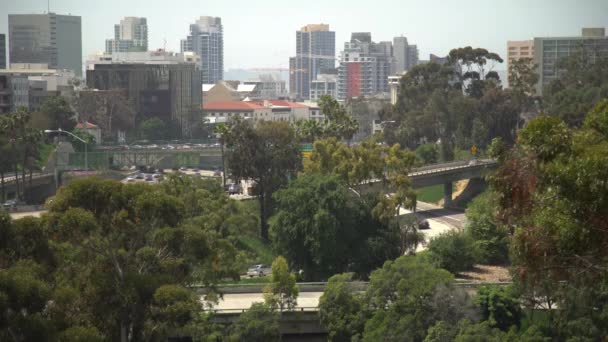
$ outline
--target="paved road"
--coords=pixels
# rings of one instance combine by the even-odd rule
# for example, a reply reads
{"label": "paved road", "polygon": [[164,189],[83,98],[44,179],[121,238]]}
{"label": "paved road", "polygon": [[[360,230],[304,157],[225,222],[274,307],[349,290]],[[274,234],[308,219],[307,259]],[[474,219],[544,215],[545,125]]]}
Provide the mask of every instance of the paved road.
{"label": "paved road", "polygon": [[452,226],[456,228],[463,228],[466,223],[466,217],[464,211],[460,210],[452,209],[446,209],[436,205],[423,202],[417,202],[417,210],[418,216]]}
{"label": "paved road", "polygon": [[[466,218],[464,212],[450,209],[446,209],[432,204],[421,202],[417,202],[417,217],[426,219],[429,223],[430,229],[420,231],[424,233],[426,242],[430,241],[434,237],[454,229],[463,229],[466,222]],[[402,215],[412,214],[412,212],[408,210],[402,209],[400,213]],[[426,249],[426,245],[418,245],[417,253]]]}
{"label": "paved road", "polygon": [[[220,301],[218,305],[214,306],[214,310],[233,310],[246,309],[256,302],[264,302],[263,295],[262,293],[247,293],[245,294],[225,294],[223,300]],[[314,308],[318,307],[319,299],[323,292],[302,292],[298,294],[297,303],[297,308]]]}
{"label": "paved road", "polygon": [[10,213],[10,215],[13,220],[18,219],[29,216],[38,217],[42,214],[46,212],[45,210],[40,210],[42,211],[24,212],[22,212]]}

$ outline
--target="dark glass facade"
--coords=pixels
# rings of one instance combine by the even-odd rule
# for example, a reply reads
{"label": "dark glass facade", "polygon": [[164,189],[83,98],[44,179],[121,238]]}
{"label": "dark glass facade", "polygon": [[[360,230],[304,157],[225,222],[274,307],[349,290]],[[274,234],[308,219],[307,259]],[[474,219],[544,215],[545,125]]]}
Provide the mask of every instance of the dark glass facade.
{"label": "dark glass facade", "polygon": [[185,138],[190,136],[193,124],[199,119],[200,110],[202,102],[202,77],[201,73],[194,64],[152,64],[136,63],[130,64],[117,63],[113,64],[96,64],[93,70],[87,70],[87,84],[91,89],[108,90],[121,89],[126,90],[129,99],[135,107],[136,113],[136,121],[141,121],[153,116],[157,116],[166,120],[170,119],[181,127],[182,134]]}

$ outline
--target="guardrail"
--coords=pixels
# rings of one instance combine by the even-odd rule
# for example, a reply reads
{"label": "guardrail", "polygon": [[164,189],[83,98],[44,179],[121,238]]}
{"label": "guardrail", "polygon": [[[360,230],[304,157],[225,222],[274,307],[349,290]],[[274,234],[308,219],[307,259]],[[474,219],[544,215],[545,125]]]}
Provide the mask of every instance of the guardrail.
{"label": "guardrail", "polygon": [[[219,286],[219,292],[226,294],[260,293],[262,293],[265,286],[269,284],[263,283],[261,284],[227,284]],[[327,286],[327,282],[303,282],[297,284],[301,292],[323,292]],[[469,282],[460,280],[456,280],[453,284],[457,287],[471,288],[488,285],[506,286],[512,284],[512,282],[493,282],[487,283]],[[370,283],[366,281],[353,281],[349,283],[356,290],[364,291]],[[202,285],[191,285],[190,289],[204,291],[207,289]]]}
{"label": "guardrail", "polygon": [[[251,308],[246,308],[244,309],[205,309],[205,311],[213,313],[222,314],[238,314],[243,313],[249,310]],[[320,308],[316,307],[297,307],[292,310],[286,310],[282,311],[285,313],[300,312],[318,312]]]}

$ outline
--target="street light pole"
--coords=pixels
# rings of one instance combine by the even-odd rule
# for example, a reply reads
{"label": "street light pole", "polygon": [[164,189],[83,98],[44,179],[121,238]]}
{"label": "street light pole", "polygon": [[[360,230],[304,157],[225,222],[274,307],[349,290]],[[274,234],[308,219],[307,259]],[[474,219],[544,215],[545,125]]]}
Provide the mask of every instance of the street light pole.
{"label": "street light pole", "polygon": [[70,132],[62,130],[60,127],[58,130],[46,130],[43,132],[47,134],[52,133],[57,133],[61,134],[64,133],[69,135],[80,141],[84,144],[85,148],[85,170],[88,171],[88,144],[85,140]]}

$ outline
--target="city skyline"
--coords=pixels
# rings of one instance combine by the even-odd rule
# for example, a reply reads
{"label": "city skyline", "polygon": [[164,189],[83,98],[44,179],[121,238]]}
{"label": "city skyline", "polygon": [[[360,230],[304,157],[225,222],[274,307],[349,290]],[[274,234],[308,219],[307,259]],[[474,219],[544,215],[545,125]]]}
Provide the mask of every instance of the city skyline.
{"label": "city skyline", "polygon": [[[428,59],[428,54],[445,55],[452,48],[464,46],[484,47],[506,58],[506,40],[523,40],[547,36],[577,36],[582,27],[608,27],[608,2],[599,0],[576,1],[566,0],[558,4],[547,0],[537,1],[532,5],[522,0],[496,4],[478,1],[465,8],[455,1],[440,6],[428,2],[387,0],[371,6],[367,3],[338,0],[328,4],[315,0],[308,1],[304,4],[294,3],[287,8],[274,0],[261,1],[252,9],[250,3],[239,1],[229,3],[210,3],[203,7],[190,0],[181,1],[179,6],[163,6],[161,1],[132,1],[127,3],[115,0],[108,0],[102,5],[70,0],[55,0],[50,3],[51,12],[82,16],[83,44],[83,57],[104,50],[105,39],[113,35],[114,24],[125,16],[147,17],[149,29],[149,46],[151,50],[165,47],[171,51],[180,51],[180,41],[188,31],[189,24],[200,16],[216,16],[222,18],[225,38],[225,69],[266,67],[271,68],[288,68],[288,57],[295,53],[294,32],[304,25],[311,23],[329,24],[336,33],[336,47],[337,51],[348,40],[352,32],[371,32],[377,41],[388,41],[401,35],[418,44],[421,60]],[[18,2],[0,4],[0,33],[7,33],[8,14],[43,13],[48,8],[45,0],[23,0]],[[269,36],[273,39],[257,40],[250,38]],[[506,70],[506,62],[496,68]],[[471,16],[478,20],[470,20]]]}

